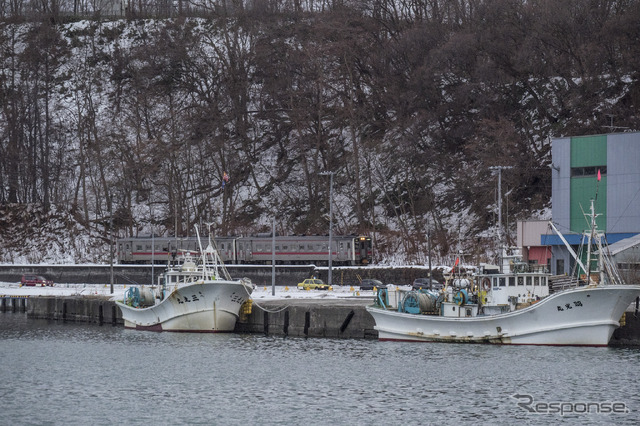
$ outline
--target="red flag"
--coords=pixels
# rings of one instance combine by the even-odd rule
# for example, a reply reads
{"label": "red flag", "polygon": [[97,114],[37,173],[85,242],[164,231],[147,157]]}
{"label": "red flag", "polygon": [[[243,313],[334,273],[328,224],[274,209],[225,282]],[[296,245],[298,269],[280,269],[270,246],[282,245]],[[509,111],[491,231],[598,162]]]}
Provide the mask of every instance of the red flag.
{"label": "red flag", "polygon": [[457,266],[459,262],[459,258],[457,257],[455,262],[454,265],[454,269],[456,265]]}
{"label": "red flag", "polygon": [[601,173],[599,168],[598,170],[597,177],[597,181],[600,181],[601,179]]}

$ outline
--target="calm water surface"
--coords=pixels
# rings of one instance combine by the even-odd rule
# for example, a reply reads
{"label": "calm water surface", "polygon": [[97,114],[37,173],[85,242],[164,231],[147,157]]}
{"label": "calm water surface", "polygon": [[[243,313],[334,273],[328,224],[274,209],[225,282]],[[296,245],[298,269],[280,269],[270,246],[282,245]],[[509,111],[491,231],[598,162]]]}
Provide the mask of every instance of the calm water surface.
{"label": "calm water surface", "polygon": [[[283,338],[258,335],[153,333],[128,330],[118,327],[67,323],[27,319],[25,314],[0,312],[0,378],[1,424],[392,424],[542,424],[562,421],[573,424],[637,424],[640,420],[640,349],[536,347],[381,342],[358,340]],[[587,402],[592,404],[618,402],[629,412],[624,414],[533,414],[517,405],[528,397],[512,398],[515,394],[530,395],[534,402],[529,404],[583,403],[564,409],[582,411]]]}

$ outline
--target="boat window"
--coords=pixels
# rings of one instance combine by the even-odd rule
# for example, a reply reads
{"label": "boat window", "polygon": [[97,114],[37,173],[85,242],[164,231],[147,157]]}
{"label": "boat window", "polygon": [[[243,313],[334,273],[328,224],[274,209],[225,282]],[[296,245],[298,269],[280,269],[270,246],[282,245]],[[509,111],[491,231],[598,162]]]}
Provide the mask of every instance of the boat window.
{"label": "boat window", "polygon": [[467,308],[466,311],[466,317],[471,317],[472,315],[472,310],[469,308]]}
{"label": "boat window", "polygon": [[527,276],[526,279],[526,284],[527,286],[531,286],[532,284],[532,278],[531,276]]}
{"label": "boat window", "polygon": [[500,284],[499,285],[500,287],[504,287],[506,285],[506,281],[504,277],[500,277],[499,280]]}
{"label": "boat window", "polygon": [[498,281],[496,277],[493,277],[492,282],[492,287],[496,287],[498,285]]}
{"label": "boat window", "polygon": [[541,284],[542,286],[546,286],[547,284],[547,278],[545,277],[541,277]]}
{"label": "boat window", "polygon": [[517,280],[517,285],[519,286],[523,286],[524,284],[524,277],[520,276],[519,276]]}
{"label": "boat window", "polygon": [[540,277],[534,277],[534,286],[538,286],[539,285]]}
{"label": "boat window", "polygon": [[509,277],[509,286],[515,286],[515,277]]}

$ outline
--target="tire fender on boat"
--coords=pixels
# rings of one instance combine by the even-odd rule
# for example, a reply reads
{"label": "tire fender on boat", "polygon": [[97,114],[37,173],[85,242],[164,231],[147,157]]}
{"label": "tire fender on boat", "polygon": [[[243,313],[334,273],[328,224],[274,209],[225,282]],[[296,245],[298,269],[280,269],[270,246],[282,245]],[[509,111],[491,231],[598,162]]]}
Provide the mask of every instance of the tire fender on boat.
{"label": "tire fender on boat", "polygon": [[482,281],[482,286],[483,290],[488,291],[491,289],[491,282],[489,278],[488,277],[484,277]]}

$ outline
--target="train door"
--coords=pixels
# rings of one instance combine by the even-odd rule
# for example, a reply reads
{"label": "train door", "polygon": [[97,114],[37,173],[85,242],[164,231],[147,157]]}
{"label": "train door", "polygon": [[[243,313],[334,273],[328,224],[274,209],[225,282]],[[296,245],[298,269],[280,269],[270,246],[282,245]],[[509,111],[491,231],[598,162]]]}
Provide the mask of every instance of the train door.
{"label": "train door", "polygon": [[246,245],[248,245],[248,243],[244,241],[241,240],[237,242],[237,249],[236,256],[237,262],[238,264],[242,264],[246,262],[245,244]]}
{"label": "train door", "polygon": [[118,262],[124,264],[133,262],[133,258],[131,250],[131,241],[124,241],[120,240],[118,243],[117,256]]}
{"label": "train door", "polygon": [[357,238],[355,242],[356,248],[355,252],[356,258],[356,263],[363,265],[371,264],[372,248],[372,242],[370,237],[362,236]]}

